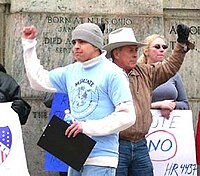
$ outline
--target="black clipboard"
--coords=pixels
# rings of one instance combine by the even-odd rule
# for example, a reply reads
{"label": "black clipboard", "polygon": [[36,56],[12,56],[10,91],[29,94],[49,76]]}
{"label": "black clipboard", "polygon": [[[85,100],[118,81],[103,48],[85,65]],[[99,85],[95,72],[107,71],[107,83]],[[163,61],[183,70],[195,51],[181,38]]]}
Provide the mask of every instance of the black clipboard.
{"label": "black clipboard", "polygon": [[61,119],[54,115],[48,124],[37,143],[38,147],[39,146],[50,153],[58,158],[67,164],[71,167],[78,171],[80,171],[81,168],[85,162],[96,143],[96,141],[95,141],[86,135],[82,133],[79,133],[75,138],[71,137],[69,138],[65,135],[65,131],[70,125]]}

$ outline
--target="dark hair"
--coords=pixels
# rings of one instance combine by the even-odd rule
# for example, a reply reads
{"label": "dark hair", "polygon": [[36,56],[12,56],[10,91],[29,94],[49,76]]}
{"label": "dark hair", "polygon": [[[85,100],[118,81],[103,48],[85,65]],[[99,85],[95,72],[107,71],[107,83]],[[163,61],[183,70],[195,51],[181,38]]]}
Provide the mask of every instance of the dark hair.
{"label": "dark hair", "polygon": [[6,73],[7,73],[5,68],[1,63],[0,65],[0,71]]}

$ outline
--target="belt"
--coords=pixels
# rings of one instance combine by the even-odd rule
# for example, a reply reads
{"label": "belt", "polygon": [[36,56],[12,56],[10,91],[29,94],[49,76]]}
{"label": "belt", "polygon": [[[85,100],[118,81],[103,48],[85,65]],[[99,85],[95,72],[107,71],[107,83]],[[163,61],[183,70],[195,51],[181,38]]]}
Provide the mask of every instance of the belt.
{"label": "belt", "polygon": [[129,141],[135,143],[137,143],[146,138],[144,137],[146,136],[144,136],[140,138],[135,140],[132,140],[120,138],[118,139],[123,140]]}

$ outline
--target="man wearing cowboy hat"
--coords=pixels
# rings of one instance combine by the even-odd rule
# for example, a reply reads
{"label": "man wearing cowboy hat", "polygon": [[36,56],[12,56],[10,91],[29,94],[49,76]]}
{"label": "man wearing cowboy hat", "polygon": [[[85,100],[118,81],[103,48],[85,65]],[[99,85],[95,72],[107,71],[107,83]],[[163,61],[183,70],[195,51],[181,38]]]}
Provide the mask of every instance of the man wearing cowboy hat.
{"label": "man wearing cowboy hat", "polygon": [[148,64],[140,65],[136,64],[137,62],[137,54],[138,48],[144,46],[144,43],[137,42],[132,28],[121,28],[114,31],[109,34],[109,43],[103,47],[112,58],[114,63],[115,63],[125,71],[129,79],[130,87],[132,94],[136,111],[136,123],[124,131],[120,132],[119,145],[119,161],[116,174],[118,176],[153,176],[153,167],[149,155],[147,146],[145,136],[148,132],[152,121],[152,116],[150,110],[152,91],[158,86],[165,82],[177,72],[181,66],[187,51],[194,48],[194,45],[188,41],[189,33],[189,28],[182,24],[177,26],[178,39],[174,49],[171,55],[166,62],[149,65]]}

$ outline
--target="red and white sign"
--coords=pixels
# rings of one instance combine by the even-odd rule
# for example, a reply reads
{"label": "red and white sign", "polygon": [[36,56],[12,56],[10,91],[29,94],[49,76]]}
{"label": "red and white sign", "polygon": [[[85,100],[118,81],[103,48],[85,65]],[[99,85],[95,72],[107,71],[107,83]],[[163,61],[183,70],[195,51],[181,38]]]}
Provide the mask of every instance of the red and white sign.
{"label": "red and white sign", "polygon": [[169,120],[163,118],[159,110],[151,110],[153,117],[153,121],[149,132],[147,136],[146,135],[147,140],[147,144],[149,151],[150,157],[152,161],[154,168],[154,175],[157,176],[197,176],[196,152],[195,147],[194,128],[193,130],[192,110],[174,110],[170,115]]}

